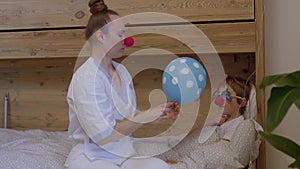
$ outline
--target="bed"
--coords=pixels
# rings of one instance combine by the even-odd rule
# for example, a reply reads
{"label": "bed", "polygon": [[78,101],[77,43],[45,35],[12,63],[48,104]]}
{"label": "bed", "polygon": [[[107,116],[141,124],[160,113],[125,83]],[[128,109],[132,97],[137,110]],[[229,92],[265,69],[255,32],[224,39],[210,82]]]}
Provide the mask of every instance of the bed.
{"label": "bed", "polygon": [[[176,163],[170,164],[171,169],[213,169],[219,167],[229,169],[243,168],[258,157],[259,151],[260,141],[255,128],[255,123],[251,120],[245,120],[235,133],[232,142],[217,139],[217,132],[204,144],[198,144],[199,130],[189,135],[178,145],[177,144],[182,136],[171,137],[151,138],[143,139],[135,142],[134,145],[139,156],[145,156],[154,155],[157,157],[166,161],[176,161]],[[25,131],[10,129],[6,129],[0,128],[0,169],[64,169],[64,163],[74,143],[68,136],[67,132],[52,132],[41,130],[25,130]],[[165,153],[159,154],[162,151],[166,151]]]}
{"label": "bed", "polygon": [[25,130],[25,131],[9,129],[5,129],[1,128],[0,131],[0,169],[5,169],[62,169],[66,158],[69,152],[72,147],[73,143],[68,137],[67,132],[50,132],[42,130]]}
{"label": "bed", "polygon": [[[257,131],[263,128],[254,120],[257,113],[255,88],[253,88],[248,102],[246,111],[244,115],[245,120],[239,124],[233,135],[231,141],[222,140],[221,131],[220,127],[208,125],[203,128],[199,128],[189,134],[183,133],[179,135],[167,136],[161,136],[141,138],[135,138],[133,143],[136,150],[136,157],[143,157],[154,156],[168,162],[171,169],[213,169],[217,168],[232,169],[243,168],[253,162],[258,156],[261,142]],[[53,132],[42,130],[20,130],[0,128],[0,169],[17,169],[21,168],[32,169],[63,169],[65,161],[75,142],[69,136],[67,131]],[[7,117],[6,110],[3,117]],[[4,123],[7,124],[6,118]]]}

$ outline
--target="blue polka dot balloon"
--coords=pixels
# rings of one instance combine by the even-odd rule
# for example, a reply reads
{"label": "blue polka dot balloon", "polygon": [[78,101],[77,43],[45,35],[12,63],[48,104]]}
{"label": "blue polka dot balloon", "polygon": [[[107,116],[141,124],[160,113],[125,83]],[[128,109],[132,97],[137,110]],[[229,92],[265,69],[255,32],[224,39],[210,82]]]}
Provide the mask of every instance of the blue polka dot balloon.
{"label": "blue polka dot balloon", "polygon": [[176,59],[175,59],[168,64],[164,71],[163,76],[162,83],[163,90],[168,100],[171,101],[177,100],[180,105],[185,105],[193,102],[200,97],[206,85],[206,74],[205,70],[201,64],[196,60],[192,58],[186,57],[181,57]]}

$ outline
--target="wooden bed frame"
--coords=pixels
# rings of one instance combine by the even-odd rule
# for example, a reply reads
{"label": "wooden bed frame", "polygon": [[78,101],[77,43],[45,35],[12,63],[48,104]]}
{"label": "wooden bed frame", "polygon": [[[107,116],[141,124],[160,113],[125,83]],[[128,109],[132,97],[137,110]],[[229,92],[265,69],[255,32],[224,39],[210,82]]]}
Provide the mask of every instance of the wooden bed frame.
{"label": "wooden bed frame", "polygon": [[[68,123],[68,109],[66,101],[66,93],[78,55],[85,42],[84,29],[89,17],[88,0],[41,0],[37,1],[25,0],[21,1],[11,0],[1,0],[0,5],[0,75],[1,79],[0,88],[0,96],[4,98],[5,92],[9,91],[8,127],[16,129],[32,129],[37,128],[52,131],[62,131],[67,129]],[[123,16],[140,12],[164,12],[180,17],[192,23],[204,32],[213,44],[221,58],[226,74],[237,74],[246,77],[256,70],[254,80],[258,86],[264,74],[264,0],[172,0],[126,0],[105,0],[108,6]],[[166,49],[177,55],[194,57],[195,53],[180,42],[168,37],[155,34],[142,34],[135,36],[136,42],[135,46],[126,50],[126,55],[149,47]],[[140,76],[135,77],[135,86],[137,90],[137,96],[142,95],[152,87],[146,84],[160,84],[161,72],[151,69]],[[168,26],[172,27],[183,23],[172,23],[167,21],[148,24],[139,23],[125,23],[128,28],[133,29],[142,27],[156,29]],[[258,113],[257,121],[264,126],[265,114],[264,91],[257,89]],[[265,146],[263,142],[256,168],[265,169]],[[147,107],[147,100],[137,100],[141,106]],[[150,127],[143,129],[149,131],[155,129]],[[204,92],[207,96],[210,94]],[[2,104],[4,99],[0,100]]]}

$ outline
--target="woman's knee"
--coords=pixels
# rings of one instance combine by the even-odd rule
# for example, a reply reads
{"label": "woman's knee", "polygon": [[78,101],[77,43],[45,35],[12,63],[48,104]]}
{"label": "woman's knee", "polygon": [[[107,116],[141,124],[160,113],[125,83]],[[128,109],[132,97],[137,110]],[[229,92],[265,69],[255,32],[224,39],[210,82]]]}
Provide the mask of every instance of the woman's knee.
{"label": "woman's knee", "polygon": [[113,163],[103,160],[91,160],[87,159],[84,155],[81,155],[76,158],[76,159],[71,161],[67,167],[64,169],[121,169],[120,167]]}
{"label": "woman's knee", "polygon": [[114,164],[110,162],[99,160],[97,161],[96,161],[88,165],[89,166],[85,168],[87,169],[121,169],[120,167],[115,164]]}

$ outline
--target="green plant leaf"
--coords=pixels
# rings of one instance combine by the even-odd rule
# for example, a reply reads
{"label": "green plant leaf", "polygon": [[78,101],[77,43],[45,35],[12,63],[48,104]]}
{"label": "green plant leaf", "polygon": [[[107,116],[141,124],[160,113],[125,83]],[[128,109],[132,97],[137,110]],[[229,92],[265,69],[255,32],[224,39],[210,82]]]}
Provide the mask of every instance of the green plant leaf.
{"label": "green plant leaf", "polygon": [[300,111],[300,99],[299,99],[295,101],[295,104]]}
{"label": "green plant leaf", "polygon": [[287,87],[274,87],[272,88],[270,97],[268,100],[267,107],[268,107],[267,111],[266,124],[266,131],[270,132],[274,130],[280,123],[293,103],[300,98],[300,88],[289,87],[285,86]]}
{"label": "green plant leaf", "polygon": [[300,71],[297,71],[289,73],[275,75],[267,76],[264,77],[259,87],[260,89],[264,89],[267,85],[268,86],[272,84],[275,84],[277,86],[287,86],[300,88]]}
{"label": "green plant leaf", "polygon": [[300,146],[294,142],[293,141],[281,136],[273,134],[267,132],[259,131],[259,134],[268,142],[275,148],[292,157],[295,159],[297,159],[300,155]]}
{"label": "green plant leaf", "polygon": [[298,157],[295,162],[292,163],[287,167],[292,168],[299,168],[300,166],[300,157]]}
{"label": "green plant leaf", "polygon": [[265,76],[262,80],[262,81],[259,87],[261,89],[263,89],[268,86],[272,84],[275,84],[277,81],[287,75],[285,74],[281,74],[279,75]]}

